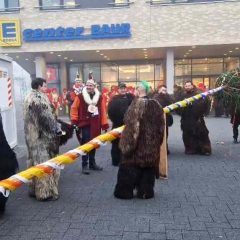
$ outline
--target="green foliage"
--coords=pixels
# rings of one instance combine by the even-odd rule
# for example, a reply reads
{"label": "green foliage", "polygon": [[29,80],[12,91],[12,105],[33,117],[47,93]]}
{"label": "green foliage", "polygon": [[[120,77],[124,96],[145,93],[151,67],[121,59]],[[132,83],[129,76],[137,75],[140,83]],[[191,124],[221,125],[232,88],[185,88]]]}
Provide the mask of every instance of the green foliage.
{"label": "green foliage", "polygon": [[235,68],[237,69],[234,69],[229,72],[224,73],[217,79],[215,87],[225,86],[224,90],[214,94],[215,99],[217,99],[221,105],[222,104],[225,108],[227,108],[231,114],[235,112],[240,113],[240,68]]}

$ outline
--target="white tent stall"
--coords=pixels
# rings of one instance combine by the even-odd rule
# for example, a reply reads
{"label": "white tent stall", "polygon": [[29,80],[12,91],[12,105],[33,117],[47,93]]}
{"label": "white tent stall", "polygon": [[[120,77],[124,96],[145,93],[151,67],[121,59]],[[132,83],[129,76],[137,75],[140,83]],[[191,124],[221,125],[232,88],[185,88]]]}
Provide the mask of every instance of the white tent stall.
{"label": "white tent stall", "polygon": [[0,106],[3,124],[5,134],[8,142],[11,147],[14,148],[17,144],[17,135],[16,118],[16,114],[14,100],[13,78],[12,80],[13,73],[12,64],[12,59],[4,55],[0,55]]}

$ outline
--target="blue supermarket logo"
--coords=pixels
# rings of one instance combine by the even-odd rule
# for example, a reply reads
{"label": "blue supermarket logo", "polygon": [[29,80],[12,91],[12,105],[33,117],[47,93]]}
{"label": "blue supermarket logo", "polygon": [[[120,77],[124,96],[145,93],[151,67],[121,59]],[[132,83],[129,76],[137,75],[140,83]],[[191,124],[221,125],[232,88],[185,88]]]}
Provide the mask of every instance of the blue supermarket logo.
{"label": "blue supermarket logo", "polygon": [[52,41],[65,40],[88,39],[93,39],[116,38],[127,38],[131,37],[130,28],[130,24],[128,23],[123,23],[119,24],[114,24],[92,25],[91,27],[90,34],[85,34],[84,36],[84,31],[85,31],[84,27],[69,27],[65,28],[60,26],[57,28],[49,28],[39,29],[41,28],[33,29],[25,29],[23,32],[23,39],[26,41]]}

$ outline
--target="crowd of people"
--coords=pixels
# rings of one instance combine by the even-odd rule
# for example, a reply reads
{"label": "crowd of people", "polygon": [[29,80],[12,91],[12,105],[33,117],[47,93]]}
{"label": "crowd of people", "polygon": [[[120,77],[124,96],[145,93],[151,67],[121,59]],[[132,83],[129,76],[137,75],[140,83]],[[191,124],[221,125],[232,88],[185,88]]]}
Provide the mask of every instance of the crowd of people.
{"label": "crowd of people", "polygon": [[[38,77],[32,81],[32,90],[25,98],[23,104],[24,129],[28,153],[27,167],[31,167],[44,162],[58,155],[60,146],[68,141],[73,135],[75,129],[79,143],[84,144],[110,128],[108,118],[112,121],[112,129],[125,124],[121,138],[112,141],[111,157],[112,165],[119,167],[116,186],[114,192],[114,197],[125,199],[132,199],[134,189],[137,189],[137,198],[152,198],[154,194],[154,183],[159,174],[158,169],[160,158],[160,145],[162,144],[165,128],[167,137],[171,133],[169,129],[173,124],[173,118],[171,113],[166,114],[165,121],[163,108],[171,103],[189,98],[201,92],[201,90],[195,87],[191,81],[187,81],[183,87],[176,87],[173,97],[168,94],[166,85],[160,85],[156,91],[152,91],[147,82],[139,81],[132,92],[125,83],[120,82],[114,90],[114,95],[107,100],[106,91],[100,91],[91,75],[84,85],[78,75],[73,88],[69,91],[63,90],[61,103],[65,103],[70,118],[71,124],[67,124],[57,118],[57,113],[60,103],[56,89],[52,89],[51,94],[47,90],[46,80]],[[208,130],[205,123],[205,118],[209,113],[211,102],[209,96],[193,102],[188,102],[186,107],[177,109],[176,113],[180,116],[182,135],[186,155],[197,154],[208,156],[212,153]],[[29,185],[29,196],[42,201],[53,201],[58,199],[58,184],[60,173],[58,169],[54,173],[41,178],[33,178]],[[96,149],[92,149],[88,154],[82,156],[82,174],[90,175],[90,170],[97,171],[104,169],[96,163]],[[239,116],[232,114],[231,123],[233,124],[234,142],[237,143],[238,134]],[[171,153],[167,143],[167,154]]]}

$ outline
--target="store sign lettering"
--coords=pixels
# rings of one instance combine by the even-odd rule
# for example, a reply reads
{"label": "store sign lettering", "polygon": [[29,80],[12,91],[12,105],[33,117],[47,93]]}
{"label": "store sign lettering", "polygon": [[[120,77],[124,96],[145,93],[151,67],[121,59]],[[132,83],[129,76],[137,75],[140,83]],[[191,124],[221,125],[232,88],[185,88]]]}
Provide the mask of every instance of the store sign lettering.
{"label": "store sign lettering", "polygon": [[22,34],[23,34],[23,39],[26,41],[51,41],[64,40],[87,39],[93,39],[116,38],[126,38],[131,37],[130,28],[130,24],[128,23],[123,23],[119,24],[115,24],[107,25],[109,24],[97,25],[92,25],[91,28],[91,33],[89,34],[84,34],[84,27],[69,27],[65,28],[60,26],[56,28],[49,28],[39,29],[41,28],[33,29],[25,29]]}

